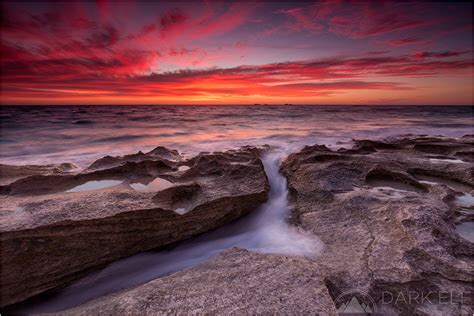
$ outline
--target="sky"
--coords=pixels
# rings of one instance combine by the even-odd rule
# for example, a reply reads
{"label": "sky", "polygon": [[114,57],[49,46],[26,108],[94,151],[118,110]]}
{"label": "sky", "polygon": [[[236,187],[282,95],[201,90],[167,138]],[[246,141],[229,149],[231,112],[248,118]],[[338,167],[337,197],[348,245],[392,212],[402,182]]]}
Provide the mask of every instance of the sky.
{"label": "sky", "polygon": [[1,25],[2,44],[1,55],[2,87],[1,103],[5,105],[26,104],[60,105],[65,104],[363,104],[449,104],[458,105],[473,104],[473,18],[471,2],[395,2],[385,1],[363,2],[359,1],[277,2],[181,2],[98,1],[76,2],[3,2]]}

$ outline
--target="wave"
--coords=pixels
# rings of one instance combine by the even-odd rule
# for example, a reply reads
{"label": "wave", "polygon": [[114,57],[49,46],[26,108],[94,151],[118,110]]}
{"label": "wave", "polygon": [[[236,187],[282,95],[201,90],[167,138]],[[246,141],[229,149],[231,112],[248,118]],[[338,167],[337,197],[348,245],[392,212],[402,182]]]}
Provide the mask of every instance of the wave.
{"label": "wave", "polygon": [[473,108],[469,106],[436,107],[432,106],[275,106],[56,106],[43,106],[25,107],[7,106],[0,109],[2,149],[0,153],[0,163],[47,163],[70,162],[84,166],[101,156],[113,154],[128,154],[141,150],[151,149],[159,145],[175,147],[190,154],[196,154],[202,150],[211,151],[234,148],[243,145],[261,145],[265,143],[286,146],[296,143],[302,145],[324,142],[330,144],[357,138],[380,138],[408,134],[459,136],[472,133]]}

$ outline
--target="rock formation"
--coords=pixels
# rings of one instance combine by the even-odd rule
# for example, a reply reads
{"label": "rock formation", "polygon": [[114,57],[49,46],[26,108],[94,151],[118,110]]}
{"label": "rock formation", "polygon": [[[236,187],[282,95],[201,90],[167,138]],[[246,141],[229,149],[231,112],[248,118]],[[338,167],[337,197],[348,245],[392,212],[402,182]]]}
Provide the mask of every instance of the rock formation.
{"label": "rock formation", "polygon": [[[474,243],[456,229],[458,224],[473,222],[474,167],[473,162],[474,137],[468,136],[456,139],[408,136],[404,138],[380,141],[366,140],[354,141],[354,148],[333,150],[321,145],[306,146],[299,152],[289,155],[280,168],[287,178],[290,197],[290,223],[318,237],[324,244],[322,253],[314,258],[259,254],[239,249],[228,250],[198,266],[154,280],[142,285],[105,296],[65,311],[60,314],[91,314],[232,313],[335,314],[338,308],[360,302],[358,298],[341,304],[335,299],[344,293],[367,294],[374,300],[378,312],[404,314],[434,314],[453,315],[473,313]],[[14,273],[26,271],[20,282],[31,284],[31,274],[43,281],[37,288],[43,285],[47,274],[62,276],[61,283],[86,271],[78,269],[76,263],[99,265],[104,243],[112,246],[107,258],[124,256],[125,249],[144,250],[150,241],[159,246],[189,233],[190,222],[211,223],[215,226],[225,223],[234,212],[221,212],[228,205],[241,208],[234,213],[242,214],[242,203],[253,206],[263,201],[268,188],[259,158],[259,149],[245,148],[237,151],[199,155],[186,161],[168,162],[170,171],[159,171],[161,176],[176,185],[152,194],[115,188],[87,193],[80,204],[73,204],[79,194],[50,194],[32,197],[12,188],[9,196],[4,198],[8,209],[35,205],[34,220],[10,216],[2,227],[12,235],[18,230],[18,237],[9,243],[9,254],[19,254],[26,262],[11,258],[8,263],[15,265]],[[69,266],[65,267],[55,261],[48,261],[50,266],[38,276],[34,260],[43,252],[56,260],[64,260],[55,243],[59,241],[82,248],[102,250],[89,257],[67,256]],[[10,278],[9,288],[20,286],[23,292],[32,290]],[[122,200],[122,209],[113,209],[112,204]],[[172,228],[160,226],[156,219],[171,224]],[[87,211],[75,212],[80,206]],[[240,197],[228,203],[229,197]],[[57,223],[59,228],[49,229]],[[178,216],[173,210],[184,213]],[[184,165],[191,168],[179,170]]]}
{"label": "rock formation", "polygon": [[149,152],[145,153],[140,152],[133,154],[122,156],[106,156],[93,162],[88,168],[88,170],[94,170],[110,168],[115,167],[122,165],[127,162],[139,162],[143,161],[164,160],[175,162],[175,161],[179,161],[183,158],[177,150],[171,150],[165,147],[159,146]]}
{"label": "rock formation", "polygon": [[138,287],[113,294],[60,313],[66,315],[99,315],[136,314],[145,315],[168,314],[292,314],[296,312],[303,314],[335,313],[334,305],[324,284],[323,279],[317,265],[306,258],[259,254],[235,248],[226,251],[199,266],[168,276],[156,279]]}
{"label": "rock formation", "polygon": [[[144,251],[168,245],[215,228],[231,221],[254,209],[267,199],[268,183],[257,149],[251,148],[199,156],[188,161],[171,161],[157,156],[165,151],[161,148],[151,152],[152,159],[131,161],[127,158],[117,158],[110,168],[105,167],[103,158],[91,166],[97,166],[75,174],[34,175],[22,178],[1,188],[0,225],[2,247],[1,306],[14,303],[51,289],[59,288],[84,275],[120,258]],[[101,181],[116,181],[112,187],[87,191],[87,185],[97,185]],[[168,187],[155,189],[146,187],[156,180],[167,182]],[[178,168],[182,164],[188,168]],[[80,185],[84,190],[76,190]]]}
{"label": "rock formation", "polygon": [[69,163],[64,163],[60,164],[40,165],[10,165],[0,164],[0,185],[7,185],[17,180],[28,176],[37,175],[51,175],[66,174],[78,168],[76,165]]}
{"label": "rock formation", "polygon": [[[149,282],[141,286],[103,297],[60,314],[175,313],[334,313],[341,307],[333,303],[340,294],[347,291],[357,294],[366,293],[374,299],[378,312],[409,314],[469,314],[473,312],[472,290],[474,246],[455,232],[455,223],[473,220],[473,206],[460,207],[456,201],[460,194],[473,193],[473,167],[468,158],[461,161],[456,158],[459,151],[469,152],[473,149],[472,138],[450,139],[406,138],[389,141],[356,141],[353,148],[334,151],[324,146],[307,146],[298,153],[290,155],[282,165],[282,171],[288,178],[292,209],[291,222],[320,238],[325,244],[323,254],[312,260],[301,258],[256,254],[240,250],[231,250],[211,259],[205,264]],[[204,159],[214,161],[212,155]],[[190,193],[195,189],[188,186]]]}
{"label": "rock formation", "polygon": [[[409,138],[383,142],[367,141],[356,141],[354,148],[332,151],[324,146],[307,146],[298,153],[290,155],[283,165],[282,170],[287,177],[293,210],[292,222],[317,236],[325,243],[325,250],[315,262],[326,267],[325,283],[333,299],[345,291],[356,291],[369,293],[384,312],[412,313],[473,314],[474,244],[460,237],[455,231],[455,224],[461,221],[473,221],[472,205],[470,214],[464,214],[454,201],[459,194],[472,193],[474,187],[472,157],[463,161],[458,160],[459,152],[472,152],[474,138],[466,137],[461,139]],[[421,301],[421,295],[428,295],[431,303]],[[452,295],[447,302],[447,295]]]}

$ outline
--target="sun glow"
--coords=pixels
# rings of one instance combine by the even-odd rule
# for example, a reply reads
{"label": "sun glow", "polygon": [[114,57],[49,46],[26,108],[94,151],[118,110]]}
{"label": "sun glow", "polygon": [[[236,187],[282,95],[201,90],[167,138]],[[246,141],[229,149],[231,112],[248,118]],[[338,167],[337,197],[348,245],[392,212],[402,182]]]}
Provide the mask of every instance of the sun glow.
{"label": "sun glow", "polygon": [[[151,104],[193,104],[200,103],[251,104],[255,103],[334,104],[473,104],[472,19],[472,3],[460,3],[449,5],[442,3],[406,3],[402,6],[392,2],[339,4],[325,1],[312,3],[207,3],[204,7],[197,4],[144,3],[136,5],[126,2],[103,6],[92,3],[65,3],[60,6],[45,2],[34,6],[18,3],[4,3],[2,8],[5,23],[2,24],[2,104]],[[131,19],[118,21],[114,18],[120,12],[131,12]],[[424,15],[418,15],[421,5]],[[444,23],[432,23],[442,18]]]}

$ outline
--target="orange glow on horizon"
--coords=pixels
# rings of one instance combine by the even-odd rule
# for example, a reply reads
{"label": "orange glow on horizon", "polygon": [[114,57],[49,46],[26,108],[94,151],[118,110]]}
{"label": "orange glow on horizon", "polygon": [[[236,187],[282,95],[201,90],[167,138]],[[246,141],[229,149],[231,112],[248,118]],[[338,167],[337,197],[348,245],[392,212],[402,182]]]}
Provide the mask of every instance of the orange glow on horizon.
{"label": "orange glow on horizon", "polygon": [[[312,3],[212,3],[183,5],[179,3],[141,3],[134,6],[126,2],[110,6],[100,7],[93,3],[64,3],[57,5],[46,2],[33,6],[23,3],[6,3],[1,6],[5,17],[2,27],[2,92],[1,101],[2,105],[33,104],[250,104],[258,103],[277,104],[473,104],[472,8],[471,3],[345,3],[325,1]],[[116,17],[119,12],[132,11],[130,17],[119,22]],[[424,13],[423,18],[417,13],[421,5]],[[432,23],[441,19],[444,23]]]}

